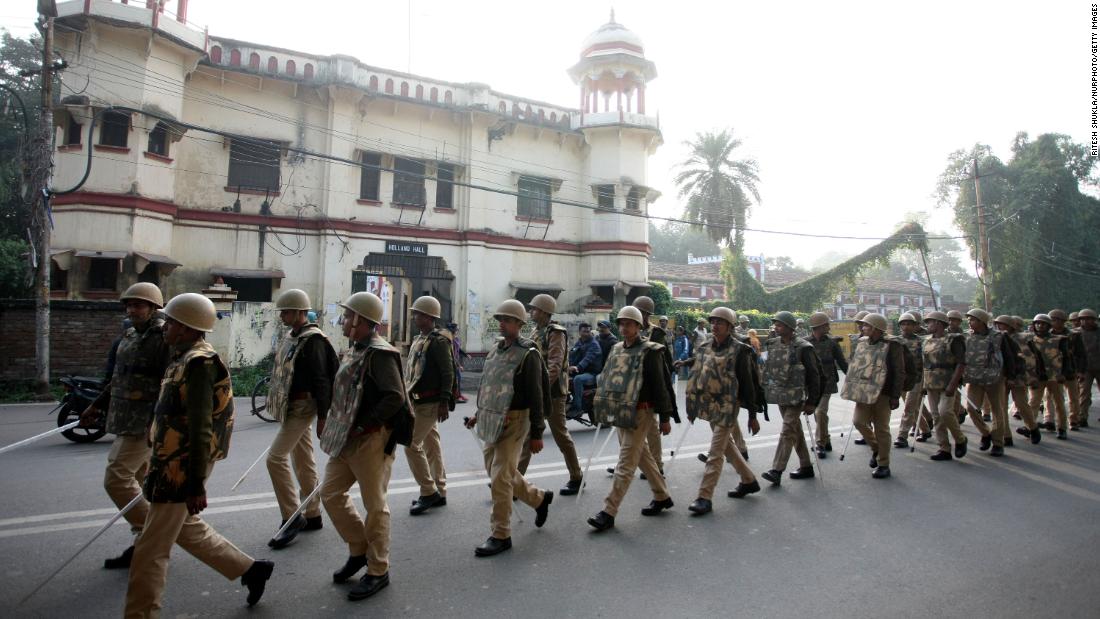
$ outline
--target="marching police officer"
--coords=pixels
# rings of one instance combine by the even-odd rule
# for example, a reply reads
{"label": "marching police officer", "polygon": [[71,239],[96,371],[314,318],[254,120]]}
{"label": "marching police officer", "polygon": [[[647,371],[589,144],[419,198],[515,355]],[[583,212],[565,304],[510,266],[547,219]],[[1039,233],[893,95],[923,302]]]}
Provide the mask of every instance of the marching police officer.
{"label": "marching police officer", "polygon": [[860,338],[849,364],[849,371],[841,394],[842,398],[855,402],[854,424],[872,450],[870,462],[874,479],[890,478],[890,421],[891,411],[899,407],[904,378],[904,361],[902,344],[885,336],[889,327],[886,318],[880,314],[870,313],[864,317],[866,335]]}
{"label": "marching police officer", "polygon": [[[967,439],[960,429],[954,406],[954,396],[960,387],[965,368],[966,349],[964,335],[957,333],[948,333],[949,319],[942,311],[931,311],[924,320],[929,336],[922,344],[923,366],[922,384],[927,393],[928,406],[934,418],[935,436],[940,449],[929,457],[936,462],[965,457],[967,450]],[[950,438],[955,440],[954,457],[951,450]]]}
{"label": "marching police officer", "polygon": [[[163,305],[162,292],[154,284],[142,282],[131,286],[120,296],[131,324],[120,339],[116,350],[114,369],[100,396],[81,416],[84,425],[91,425],[102,410],[107,409],[106,431],[116,435],[109,454],[104,479],[104,490],[120,510],[142,493],[141,486],[148,470],[151,449],[148,443],[148,429],[152,421],[162,378],[169,361],[169,349],[164,340],[164,320],[155,314]],[[135,537],[141,533],[149,510],[149,503],[143,498],[125,516]],[[130,568],[134,548],[132,544],[118,557],[106,559],[103,566],[108,569]]]}
{"label": "marching police officer", "polygon": [[692,370],[687,382],[686,401],[689,420],[697,418],[710,422],[712,439],[706,462],[706,467],[697,498],[687,509],[695,514],[702,515],[712,511],[712,497],[721,473],[723,463],[727,458],[740,476],[738,487],[727,494],[732,498],[740,498],[760,490],[759,483],[734,442],[731,428],[736,426],[739,407],[745,407],[749,412],[748,430],[755,435],[760,429],[755,415],[759,405],[760,388],[753,367],[755,363],[755,351],[732,335],[735,324],[735,313],[727,307],[716,307],[709,314],[713,336],[697,348],[692,358],[676,362],[677,366],[690,366]]}
{"label": "marching police officer", "polygon": [[[309,321],[310,299],[304,291],[290,288],[278,297],[276,304],[281,322],[290,329],[277,346],[273,370],[268,392],[267,408],[281,425],[268,453],[266,463],[282,517],[281,529],[289,517],[298,511],[300,500],[310,496],[319,482],[313,451],[312,424],[314,419],[326,417],[331,402],[333,378],[339,361],[330,342],[318,325]],[[285,530],[267,543],[271,548],[280,549],[291,543],[300,531],[318,530],[322,528],[320,500],[315,497]],[[296,493],[294,477],[297,477],[298,489]]]}
{"label": "marching police officer", "polygon": [[[1045,393],[1047,405],[1045,417],[1048,429],[1057,429],[1059,438],[1066,439],[1067,421],[1066,405],[1062,387],[1069,378],[1070,370],[1073,366],[1070,356],[1069,341],[1068,336],[1052,334],[1052,320],[1049,315],[1040,313],[1033,318],[1032,325],[1034,336],[1033,342],[1038,349],[1047,371],[1046,378],[1031,386],[1029,405],[1033,411],[1038,411]],[[1026,434],[1019,429],[1016,431],[1029,437],[1033,443],[1038,443],[1041,438],[1039,430],[1031,430]],[[1056,413],[1057,425],[1053,421]]]}
{"label": "marching police officer", "polygon": [[[911,429],[918,435],[917,440],[924,443],[931,435],[930,421],[927,417],[926,411],[922,410],[922,402],[923,386],[919,379],[916,384],[903,394],[904,404],[900,427],[894,446],[904,448],[909,447],[908,438]],[[909,350],[917,364],[916,371],[923,375],[923,356],[921,346],[924,339],[917,334],[918,320],[911,312],[905,312],[899,318],[899,322],[902,332],[898,339]]]}
{"label": "marching police officer", "polygon": [[543,448],[542,436],[545,412],[550,407],[549,382],[536,343],[520,336],[520,331],[528,317],[522,302],[510,298],[499,305],[493,316],[499,323],[502,338],[490,350],[486,357],[477,400],[478,412],[466,421],[467,427],[476,427],[478,436],[483,442],[483,452],[486,470],[489,476],[493,507],[490,520],[491,536],[475,549],[475,555],[481,557],[493,556],[511,548],[511,514],[513,497],[524,502],[536,510],[535,526],[543,527],[555,493],[542,490],[529,483],[518,470],[520,456],[525,444],[532,454],[538,454]]}
{"label": "marching police officer", "polygon": [[[964,318],[962,313],[957,310],[951,310],[946,313],[948,321],[947,333],[958,334],[965,334],[961,326]],[[967,416],[966,410],[962,403],[962,388],[955,390],[954,403],[954,408],[960,425],[964,422]]]}
{"label": "marching police officer", "polygon": [[[1001,457],[1004,453],[1004,438],[1008,424],[1007,411],[1002,405],[1005,391],[1005,380],[1015,380],[1017,373],[1017,350],[1015,342],[990,328],[991,316],[983,310],[974,307],[966,313],[971,331],[966,337],[966,368],[963,376],[967,385],[966,404],[971,420],[982,435],[979,449],[983,451],[990,450],[993,457]],[[981,407],[987,403],[992,413],[992,428],[983,421]]]}
{"label": "marching police officer", "polygon": [[[396,444],[410,445],[413,423],[400,361],[400,353],[376,331],[382,322],[383,304],[380,298],[370,292],[356,292],[341,303],[344,334],[352,344],[343,354],[334,382],[332,402],[328,416],[321,422],[321,449],[329,455],[320,492],[323,505],[337,531],[349,547],[349,559],[333,576],[334,583],[345,582],[365,566],[367,572],[346,596],[351,600],[361,600],[373,595],[389,584],[390,511],[386,500]],[[361,519],[347,492],[357,482],[367,516]]]}
{"label": "marching police officer", "polygon": [[738,320],[739,323],[734,333],[738,336],[747,338],[749,334],[750,321],[747,315],[741,315]]}
{"label": "marching police officer", "polygon": [[271,561],[252,559],[219,534],[198,516],[207,506],[205,484],[216,462],[227,457],[234,419],[233,396],[229,370],[214,349],[204,338],[205,333],[213,331],[217,318],[213,303],[201,294],[185,293],[172,298],[165,307],[164,342],[171,348],[170,361],[164,374],[151,431],[152,447],[149,471],[144,483],[144,495],[150,504],[143,530],[135,543],[126,599],[125,618],[158,616],[167,575],[170,550],[176,544],[229,579],[239,578],[248,591],[247,602],[250,607],[259,601],[275,566]]}
{"label": "marching police officer", "polygon": [[410,445],[404,449],[411,473],[420,487],[419,495],[410,508],[410,515],[420,515],[432,508],[446,506],[446,476],[437,424],[446,420],[453,409],[456,378],[452,342],[435,323],[441,316],[441,304],[432,296],[421,296],[415,300],[411,308],[413,321],[419,332],[411,344],[406,363],[405,375],[415,420]]}
{"label": "marching police officer", "polygon": [[1086,308],[1078,311],[1078,319],[1080,323],[1080,328],[1074,331],[1071,337],[1076,343],[1075,347],[1078,352],[1077,365],[1079,387],[1078,398],[1079,405],[1078,422],[1078,428],[1088,428],[1088,417],[1092,401],[1092,386],[1095,381],[1100,383],[1100,331],[1097,327],[1097,314],[1094,310]]}
{"label": "marching police officer", "polygon": [[[551,406],[546,413],[552,436],[563,456],[569,475],[568,483],[559,491],[563,495],[572,495],[579,492],[582,474],[574,442],[566,426],[569,388],[568,383],[568,334],[564,327],[552,319],[556,306],[556,300],[548,294],[539,294],[534,297],[529,305],[530,318],[535,322],[536,328],[533,340],[545,363],[549,377]],[[518,466],[519,472],[525,473],[532,455],[525,446]]]}
{"label": "marching police officer", "polygon": [[811,344],[796,335],[797,322],[793,314],[782,310],[773,317],[773,327],[778,336],[766,341],[767,356],[763,377],[765,396],[768,403],[778,405],[783,423],[771,469],[761,476],[776,486],[780,484],[793,447],[799,459],[799,469],[790,473],[790,479],[807,479],[815,477],[800,416],[813,414],[820,401],[822,372],[818,358]]}
{"label": "marching police officer", "polygon": [[[671,377],[673,362],[671,349],[665,345],[667,335],[664,329],[659,326],[651,326],[649,320],[655,309],[655,302],[649,296],[638,296],[632,305],[640,311],[643,319],[640,333],[640,337],[661,345],[661,355],[665,364],[666,383],[667,396],[672,406],[670,417],[674,422],[680,423],[678,412],[675,392]],[[651,424],[646,438],[649,449],[658,468],[663,476],[663,458],[661,442],[661,434],[656,424]],[[647,473],[643,468],[642,476],[644,479]]]}
{"label": "marching police officer", "polygon": [[[1087,422],[1087,412],[1080,411],[1080,398],[1078,377],[1080,370],[1077,366],[1082,354],[1080,347],[1080,339],[1072,337],[1074,330],[1066,326],[1068,317],[1065,311],[1060,309],[1053,309],[1047,312],[1052,322],[1051,334],[1066,338],[1068,345],[1068,355],[1065,359],[1067,376],[1061,387],[1069,407],[1069,423],[1071,429],[1080,428],[1079,423],[1083,419]],[[1048,391],[1046,399],[1046,411],[1045,422],[1048,430],[1055,429],[1051,416],[1051,411],[1055,408],[1054,399]],[[1057,437],[1064,439],[1064,432]],[[1071,315],[1076,317],[1077,311]]]}
{"label": "marching police officer", "polygon": [[666,435],[671,431],[669,419],[672,406],[666,384],[669,379],[668,367],[663,360],[664,345],[641,337],[644,315],[636,306],[626,306],[618,312],[617,321],[623,341],[615,345],[602,373],[594,403],[598,422],[613,425],[618,429],[620,452],[611,490],[605,500],[604,509],[588,519],[587,523],[598,531],[604,531],[613,527],[620,504],[631,484],[636,468],[641,467],[655,498],[640,512],[645,516],[654,516],[674,506],[666,483],[651,450],[647,448],[647,437],[651,426],[657,425],[660,433]]}
{"label": "marching police officer", "polygon": [[[1039,436],[1040,432],[1034,411],[1030,406],[1028,398],[1028,388],[1046,381],[1047,372],[1043,356],[1034,343],[1035,334],[1021,330],[1014,316],[1000,315],[994,321],[994,325],[1015,342],[1018,350],[1017,365],[1020,371],[1015,380],[1005,382],[1005,396],[1002,402],[1003,417],[1008,424],[1007,399],[1011,395],[1025,427],[1017,428],[1018,433],[1025,437]],[[1004,430],[1004,442],[1006,446],[1014,446],[1010,428],[1006,426]]]}
{"label": "marching police officer", "polygon": [[815,420],[817,432],[816,447],[818,458],[825,458],[827,453],[832,451],[829,429],[829,421],[828,412],[831,395],[838,392],[839,379],[838,368],[846,374],[848,370],[848,363],[839,342],[841,338],[830,335],[830,318],[823,312],[814,312],[807,321],[812,332],[808,340],[814,348],[820,362],[824,376],[821,398],[815,411]]}

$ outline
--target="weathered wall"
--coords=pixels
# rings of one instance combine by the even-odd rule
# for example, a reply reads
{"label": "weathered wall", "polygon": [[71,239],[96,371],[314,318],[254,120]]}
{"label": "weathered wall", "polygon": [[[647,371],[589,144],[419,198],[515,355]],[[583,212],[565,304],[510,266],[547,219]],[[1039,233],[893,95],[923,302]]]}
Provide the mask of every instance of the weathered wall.
{"label": "weathered wall", "polygon": [[[124,315],[119,302],[71,301],[52,301],[51,306],[51,377],[73,374],[101,377],[105,368],[107,355],[113,340],[121,334]],[[34,378],[35,359],[33,302],[28,300],[0,300],[0,375],[0,380],[30,380]]]}

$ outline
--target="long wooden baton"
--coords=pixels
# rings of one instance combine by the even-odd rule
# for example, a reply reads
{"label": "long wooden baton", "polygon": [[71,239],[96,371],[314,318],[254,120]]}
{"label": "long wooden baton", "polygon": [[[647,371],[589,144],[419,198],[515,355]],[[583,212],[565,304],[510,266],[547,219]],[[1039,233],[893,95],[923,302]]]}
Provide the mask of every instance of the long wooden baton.
{"label": "long wooden baton", "polygon": [[[593,460],[593,455],[590,453],[589,459],[582,477],[581,487],[578,492],[578,506],[580,503],[580,498],[583,494],[584,487],[586,486],[587,477],[589,469]],[[595,454],[595,459],[599,459],[614,433],[609,426],[607,436],[604,441],[600,446],[599,450]],[[593,449],[595,449],[595,445],[598,438],[599,427],[597,425],[597,433],[593,439]]]}
{"label": "long wooden baton", "polygon": [[241,484],[247,476],[267,454],[272,447],[269,445],[246,470],[233,486],[231,487],[231,491],[235,491]]}
{"label": "long wooden baton", "polygon": [[676,456],[680,451],[688,433],[693,426],[694,421],[689,420],[685,426],[675,446],[670,452],[669,462],[665,469],[665,477],[668,478],[670,471],[676,460]]}
{"label": "long wooden baton", "polygon": [[853,420],[850,428],[848,432],[844,448],[839,458],[840,461],[844,461],[849,445],[851,441],[851,437],[854,431],[854,412],[853,415]]}
{"label": "long wooden baton", "polygon": [[35,442],[44,438],[67,431],[76,427],[80,424],[79,420],[67,424],[6,446],[0,449],[0,454],[4,453]]}
{"label": "long wooden baton", "polygon": [[20,601],[18,606],[21,606],[31,598],[87,548],[100,536],[114,524],[118,519],[122,517],[143,499],[143,494],[140,493],[110,519],[87,541],[66,560],[52,572],[37,586]]}
{"label": "long wooden baton", "polygon": [[811,419],[813,413],[808,415],[802,414],[802,416],[807,420],[805,426],[810,435],[810,442],[806,445],[811,453],[812,463],[815,464],[818,471],[818,477],[823,487],[824,486],[823,471],[820,460],[817,456],[816,448],[812,448],[811,445],[815,445],[814,441],[815,437],[813,422]]}
{"label": "long wooden baton", "polygon": [[277,538],[281,535],[290,527],[305,508],[316,496],[321,490],[322,484],[318,483],[314,490],[303,500],[301,502],[299,506],[286,520],[277,532],[273,535],[273,539]]}

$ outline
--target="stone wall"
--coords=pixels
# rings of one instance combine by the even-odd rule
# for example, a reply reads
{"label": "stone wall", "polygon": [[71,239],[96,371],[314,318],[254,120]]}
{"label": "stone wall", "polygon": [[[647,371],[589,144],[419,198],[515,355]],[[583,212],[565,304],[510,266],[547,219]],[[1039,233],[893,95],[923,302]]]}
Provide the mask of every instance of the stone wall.
{"label": "stone wall", "polygon": [[[57,377],[72,374],[102,377],[111,343],[122,333],[122,322],[125,317],[121,304],[116,301],[106,302],[53,300],[51,304],[50,329],[50,349],[51,377]],[[2,300],[0,304],[0,381],[34,379],[35,359],[35,316],[33,300]]]}

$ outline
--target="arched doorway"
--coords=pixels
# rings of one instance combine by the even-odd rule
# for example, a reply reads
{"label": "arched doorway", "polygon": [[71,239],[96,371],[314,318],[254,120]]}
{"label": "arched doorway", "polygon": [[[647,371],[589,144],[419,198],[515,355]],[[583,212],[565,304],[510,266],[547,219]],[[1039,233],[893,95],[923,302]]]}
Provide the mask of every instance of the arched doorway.
{"label": "arched doorway", "polygon": [[435,256],[372,252],[364,258],[362,266],[353,271],[352,292],[367,290],[368,277],[375,276],[385,277],[392,285],[392,292],[395,300],[390,321],[390,339],[394,342],[410,342],[413,335],[408,319],[408,309],[414,299],[425,294],[435,297],[441,304],[441,323],[445,324],[453,320],[453,297],[454,277],[443,258]]}

